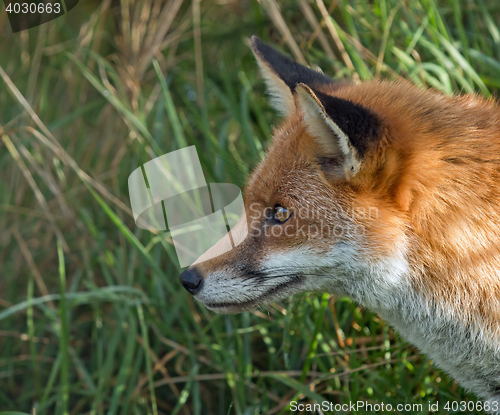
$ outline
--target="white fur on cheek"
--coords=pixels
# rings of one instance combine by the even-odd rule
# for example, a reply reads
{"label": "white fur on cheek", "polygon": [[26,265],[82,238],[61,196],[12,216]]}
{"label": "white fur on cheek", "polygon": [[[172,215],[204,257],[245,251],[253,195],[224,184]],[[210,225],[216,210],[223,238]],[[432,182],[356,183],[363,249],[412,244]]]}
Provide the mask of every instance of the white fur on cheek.
{"label": "white fur on cheek", "polygon": [[332,293],[338,296],[348,295],[357,301],[374,309],[378,308],[382,305],[386,307],[396,306],[395,295],[409,288],[409,266],[404,255],[405,249],[395,250],[394,254],[376,261],[363,259],[355,242],[350,243],[338,243],[326,254],[319,253],[312,248],[301,248],[287,251],[275,252],[267,256],[261,266],[263,271],[272,275],[280,272],[288,274],[293,273],[304,275],[304,281],[300,291],[327,292]]}

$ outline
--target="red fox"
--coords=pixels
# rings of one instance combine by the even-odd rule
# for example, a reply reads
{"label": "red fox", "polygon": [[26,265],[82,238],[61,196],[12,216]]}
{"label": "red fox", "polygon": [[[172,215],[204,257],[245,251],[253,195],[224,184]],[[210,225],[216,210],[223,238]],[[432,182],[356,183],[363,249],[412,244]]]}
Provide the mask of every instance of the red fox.
{"label": "red fox", "polygon": [[253,36],[251,44],[275,107],[286,118],[273,134],[273,143],[266,156],[250,178],[245,193],[245,215],[231,233],[248,232],[243,242],[231,250],[209,260],[200,259],[180,275],[181,284],[198,300],[217,313],[236,313],[301,292],[327,292],[339,296],[347,296],[379,314],[403,336],[461,384],[486,400],[492,413],[500,413],[500,111],[495,101],[472,95],[450,97],[414,86],[408,82],[373,81],[356,84],[333,81],[324,75],[300,65]]}

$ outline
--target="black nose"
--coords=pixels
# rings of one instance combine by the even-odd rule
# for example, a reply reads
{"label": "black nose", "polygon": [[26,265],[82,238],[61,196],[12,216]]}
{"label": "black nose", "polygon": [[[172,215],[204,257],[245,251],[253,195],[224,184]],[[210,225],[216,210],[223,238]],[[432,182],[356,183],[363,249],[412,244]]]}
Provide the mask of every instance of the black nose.
{"label": "black nose", "polygon": [[182,285],[190,294],[195,295],[201,290],[202,286],[203,279],[201,275],[194,269],[189,268],[180,274],[179,279]]}

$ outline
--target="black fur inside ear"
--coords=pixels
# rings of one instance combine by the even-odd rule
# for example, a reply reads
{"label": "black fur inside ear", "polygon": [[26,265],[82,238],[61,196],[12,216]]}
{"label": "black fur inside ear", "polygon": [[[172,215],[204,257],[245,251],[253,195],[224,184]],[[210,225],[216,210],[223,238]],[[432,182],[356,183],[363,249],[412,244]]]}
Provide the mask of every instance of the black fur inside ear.
{"label": "black fur inside ear", "polygon": [[335,97],[313,90],[313,91],[323,106],[327,114],[331,119],[347,136],[351,144],[357,151],[360,157],[363,158],[367,151],[376,146],[380,139],[382,122],[377,115],[364,107],[350,101]]}
{"label": "black fur inside ear", "polygon": [[253,51],[260,56],[261,59],[266,62],[276,75],[283,80],[293,93],[298,83],[303,83],[311,87],[323,84],[330,84],[334,81],[320,73],[301,65],[277,51],[275,49],[261,41],[258,37],[252,35],[251,42]]}

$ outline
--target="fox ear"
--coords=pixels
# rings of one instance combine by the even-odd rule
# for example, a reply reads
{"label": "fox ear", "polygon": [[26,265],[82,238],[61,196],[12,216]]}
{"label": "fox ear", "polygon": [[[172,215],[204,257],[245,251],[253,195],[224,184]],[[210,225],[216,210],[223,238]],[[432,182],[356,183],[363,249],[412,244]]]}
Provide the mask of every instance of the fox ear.
{"label": "fox ear", "polygon": [[257,60],[271,96],[271,101],[276,110],[283,116],[287,116],[291,114],[295,111],[295,104],[293,96],[297,85],[300,83],[313,87],[321,85],[334,83],[333,81],[320,73],[301,65],[282,54],[263,42],[258,37],[254,36],[250,39],[253,52]]}
{"label": "fox ear", "polygon": [[296,88],[298,103],[302,110],[307,131],[316,141],[320,149],[320,163],[334,170],[332,173],[343,176],[348,179],[354,176],[360,169],[367,152],[376,146],[380,139],[381,133],[381,122],[378,117],[369,110],[352,102],[316,91],[304,84],[299,84]]}

